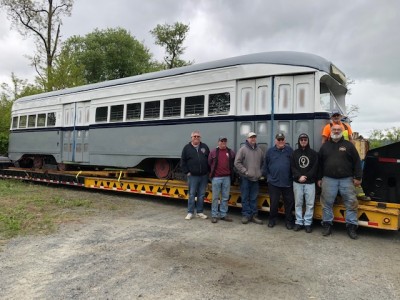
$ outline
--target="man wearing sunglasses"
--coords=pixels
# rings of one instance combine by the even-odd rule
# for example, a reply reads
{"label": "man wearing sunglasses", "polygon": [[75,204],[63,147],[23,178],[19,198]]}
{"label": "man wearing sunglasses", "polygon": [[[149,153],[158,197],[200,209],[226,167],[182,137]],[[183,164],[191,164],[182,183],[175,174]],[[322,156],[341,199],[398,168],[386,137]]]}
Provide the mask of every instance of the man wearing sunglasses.
{"label": "man wearing sunglasses", "polygon": [[[195,208],[196,206],[196,216],[202,219],[207,219],[207,215],[203,214],[204,199],[206,190],[208,183],[208,170],[209,172],[208,163],[209,149],[207,145],[201,142],[201,136],[200,131],[193,131],[191,134],[191,141],[183,147],[181,158],[181,168],[183,172],[187,177],[189,190],[188,211],[186,218],[184,219],[189,220],[193,218]],[[197,195],[197,204],[195,199]]]}
{"label": "man wearing sunglasses", "polygon": [[[303,227],[308,234],[312,232],[311,226],[313,219],[315,196],[315,188],[318,166],[318,156],[317,152],[310,148],[309,139],[307,134],[303,133],[298,136],[298,148],[293,153],[291,161],[291,168],[293,176],[293,188],[295,200],[295,213],[296,219],[294,227],[294,231],[300,231]],[[303,206],[305,203],[305,211],[303,215]]]}
{"label": "man wearing sunglasses", "polygon": [[282,133],[278,133],[275,137],[275,146],[269,148],[266,154],[264,167],[263,169],[263,173],[267,179],[270,198],[270,215],[268,227],[273,228],[276,224],[276,220],[278,216],[278,207],[280,198],[282,194],[284,203],[286,228],[289,230],[293,229],[293,217],[292,213],[294,202],[294,198],[292,185],[291,158],[293,150],[290,146],[286,144],[285,135]]}
{"label": "man wearing sunglasses", "polygon": [[331,113],[331,119],[330,123],[325,126],[322,133],[322,144],[326,142],[326,141],[330,139],[331,131],[331,127],[336,124],[336,125],[340,125],[342,128],[344,140],[352,141],[352,133],[353,133],[352,129],[349,124],[346,123],[341,121],[343,117],[342,113],[338,110],[333,110]]}

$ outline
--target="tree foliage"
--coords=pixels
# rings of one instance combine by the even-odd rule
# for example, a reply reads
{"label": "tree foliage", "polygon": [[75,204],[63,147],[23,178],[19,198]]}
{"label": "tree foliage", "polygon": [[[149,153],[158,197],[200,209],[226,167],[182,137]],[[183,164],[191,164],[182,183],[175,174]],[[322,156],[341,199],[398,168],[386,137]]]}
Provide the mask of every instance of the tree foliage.
{"label": "tree foliage", "polygon": [[70,16],[73,4],[73,0],[44,0],[40,1],[18,0],[0,0],[0,6],[5,8],[12,23],[23,36],[34,35],[36,44],[36,53],[31,58],[32,64],[36,69],[38,76],[37,81],[42,85],[45,90],[49,91],[54,89],[51,83],[52,69],[54,60],[57,54],[58,47],[60,40],[60,30],[62,23],[62,15]]}
{"label": "tree foliage", "polygon": [[12,72],[11,77],[12,86],[5,83],[2,83],[0,87],[0,155],[7,153],[8,145],[9,131],[11,120],[11,110],[13,102],[17,99],[26,96],[36,94],[43,92],[43,90],[36,86],[28,83],[27,80],[20,79]]}
{"label": "tree foliage", "polygon": [[383,146],[400,141],[400,127],[391,127],[393,128],[389,128],[382,130],[375,129],[371,131],[369,136],[370,148],[375,148]]}
{"label": "tree foliage", "polygon": [[152,56],[148,49],[140,42],[133,37],[127,30],[120,28],[113,29],[109,28],[105,30],[96,30],[83,37],[79,36],[74,36],[70,38],[65,42],[61,53],[62,59],[73,61],[75,65],[81,66],[82,70],[75,70],[78,72],[83,71],[83,76],[87,83],[93,83],[147,73],[156,69],[158,65],[151,61]]}
{"label": "tree foliage", "polygon": [[160,46],[165,47],[166,56],[164,57],[165,67],[167,69],[189,65],[190,65],[194,62],[189,61],[185,61],[180,58],[186,48],[183,45],[187,34],[190,28],[189,26],[179,22],[177,22],[172,25],[167,24],[161,25],[159,24],[152,30],[149,32],[155,37],[155,44]]}

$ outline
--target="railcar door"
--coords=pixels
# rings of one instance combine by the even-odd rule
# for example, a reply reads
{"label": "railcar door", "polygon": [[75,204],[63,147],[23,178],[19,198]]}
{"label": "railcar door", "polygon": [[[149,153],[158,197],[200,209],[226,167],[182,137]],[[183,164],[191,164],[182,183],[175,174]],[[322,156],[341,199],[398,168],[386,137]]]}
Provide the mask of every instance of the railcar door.
{"label": "railcar door", "polygon": [[90,101],[86,102],[74,103],[64,105],[63,110],[63,152],[62,154],[63,162],[76,162],[80,163],[89,161],[89,151],[88,147],[89,131],[89,113]]}
{"label": "railcar door", "polygon": [[278,132],[282,132],[286,135],[286,140],[293,148],[297,148],[297,138],[300,133],[307,133],[310,138],[310,145],[312,146],[314,142],[314,107],[315,91],[314,74],[304,74],[306,75],[286,76],[279,76],[275,77],[274,90],[273,117],[274,118],[273,129],[274,134],[271,137],[271,143],[273,142],[275,134]]}
{"label": "railcar door", "polygon": [[264,78],[238,81],[237,100],[237,112],[238,120],[236,125],[237,127],[237,142],[236,149],[239,149],[245,142],[248,133],[252,131],[257,133],[257,141],[264,152],[268,147],[268,137],[271,133],[270,118],[266,115],[271,113],[271,77]]}

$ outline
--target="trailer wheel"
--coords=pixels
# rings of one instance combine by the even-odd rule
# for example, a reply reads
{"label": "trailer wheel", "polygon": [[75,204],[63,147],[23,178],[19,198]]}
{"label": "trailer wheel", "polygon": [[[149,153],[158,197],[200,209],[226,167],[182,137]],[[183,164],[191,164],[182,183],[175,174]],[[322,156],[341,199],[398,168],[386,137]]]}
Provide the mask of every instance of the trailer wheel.
{"label": "trailer wheel", "polygon": [[156,159],[155,163],[154,164],[154,172],[157,178],[162,179],[168,178],[171,174],[173,168],[173,164],[172,161],[165,159]]}

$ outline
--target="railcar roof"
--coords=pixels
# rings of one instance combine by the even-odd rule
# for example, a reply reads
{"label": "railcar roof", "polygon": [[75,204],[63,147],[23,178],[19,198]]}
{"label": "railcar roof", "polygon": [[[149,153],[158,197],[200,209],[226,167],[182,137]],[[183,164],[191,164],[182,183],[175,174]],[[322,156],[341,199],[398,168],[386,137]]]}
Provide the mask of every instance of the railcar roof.
{"label": "railcar roof", "polygon": [[269,64],[288,65],[310,67],[330,74],[331,62],[320,56],[313,54],[301,52],[287,51],[276,51],[272,52],[264,52],[239,56],[203,63],[177,68],[128,77],[114,80],[107,81],[76,87],[30,96],[24,97],[17,100],[18,102],[22,102],[42,98],[58,96],[101,88],[127,84],[137,82],[167,77],[189,73],[238,65],[255,64]]}

